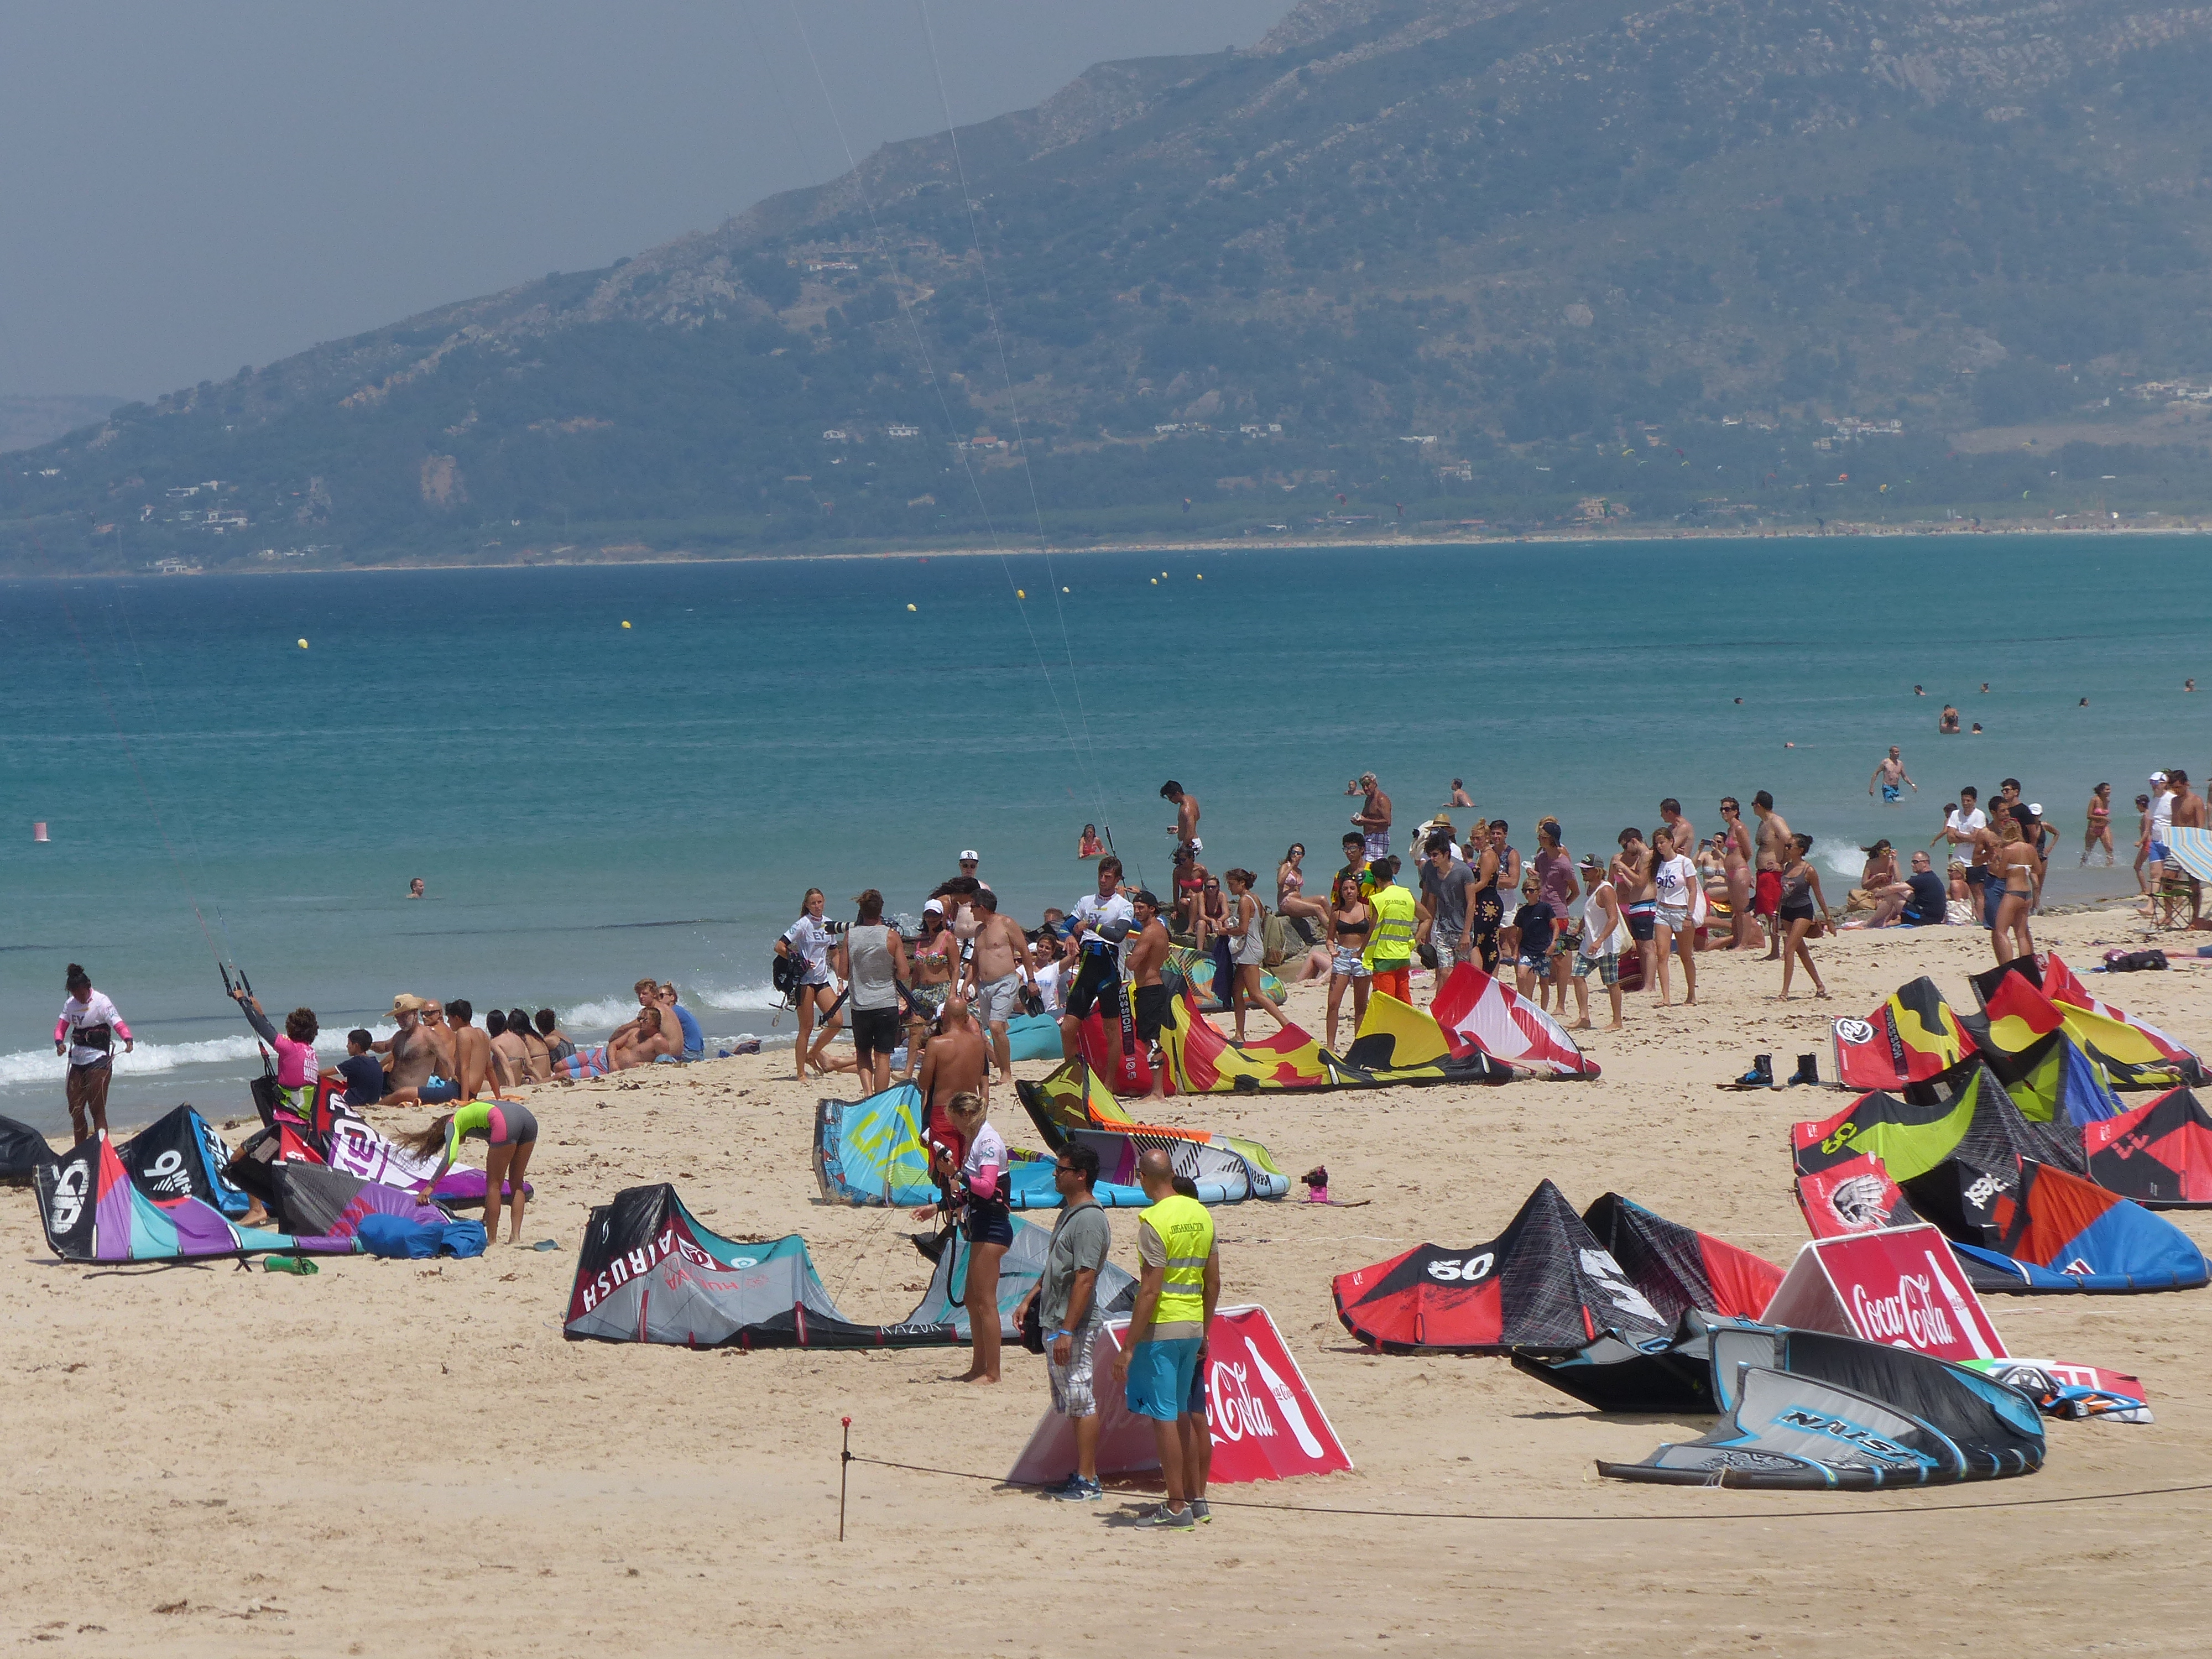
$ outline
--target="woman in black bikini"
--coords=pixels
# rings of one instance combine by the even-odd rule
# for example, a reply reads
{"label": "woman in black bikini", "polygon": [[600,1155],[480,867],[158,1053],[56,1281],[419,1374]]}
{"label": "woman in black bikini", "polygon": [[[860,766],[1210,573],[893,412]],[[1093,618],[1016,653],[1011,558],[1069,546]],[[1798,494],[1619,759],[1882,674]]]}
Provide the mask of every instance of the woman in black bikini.
{"label": "woman in black bikini", "polygon": [[1794,965],[1801,960],[1815,986],[1815,998],[1826,999],[1829,994],[1812,960],[1806,941],[1818,915],[1826,918],[1828,910],[1817,872],[1807,859],[1814,838],[1801,832],[1793,836],[1794,858],[1782,871],[1782,892],[1778,920],[1788,930],[1783,954],[1784,973],[1779,1000],[1789,1000]]}
{"label": "woman in black bikini", "polygon": [[1354,999],[1354,1032],[1364,1014],[1371,984],[1371,971],[1364,958],[1373,926],[1374,912],[1364,896],[1358,876],[1340,877],[1328,915],[1328,942],[1332,957],[1328,1007],[1328,1048],[1335,1053],[1339,1013],[1346,988],[1350,985]]}

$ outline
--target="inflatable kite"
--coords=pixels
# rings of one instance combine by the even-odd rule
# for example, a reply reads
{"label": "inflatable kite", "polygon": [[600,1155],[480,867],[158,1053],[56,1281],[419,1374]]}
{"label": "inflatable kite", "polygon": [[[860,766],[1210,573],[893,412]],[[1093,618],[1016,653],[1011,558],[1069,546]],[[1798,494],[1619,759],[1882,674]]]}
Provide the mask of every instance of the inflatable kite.
{"label": "inflatable kite", "polygon": [[2119,1115],[2082,1127],[2090,1178],[2102,1188],[2148,1208],[2212,1206],[2212,1119],[2188,1088],[2176,1088]]}
{"label": "inflatable kite", "polygon": [[2124,1293],[2197,1288],[2212,1279],[2212,1267],[2197,1245],[2174,1224],[2078,1176],[2025,1159],[1995,1168],[1954,1158],[1902,1183],[1916,1214],[1942,1230],[1977,1291]]}
{"label": "inflatable kite", "polygon": [[2109,1118],[2124,1109],[2099,1066],[2075,1041],[2062,1012],[2021,972],[2004,974],[1984,996],[1984,1012],[1962,1018],[1984,1060],[2027,1118],[2041,1122],[2067,1121],[2080,1126]]}
{"label": "inflatable kite", "polygon": [[[935,1254],[935,1271],[921,1302],[903,1322],[872,1327],[846,1319],[823,1287],[801,1236],[755,1242],[733,1241],[708,1230],[688,1210],[671,1184],[659,1183],[626,1188],[589,1213],[563,1330],[568,1338],[668,1344],[698,1348],[857,1348],[947,1346],[967,1341],[969,1324],[964,1307],[966,1249],[955,1233],[927,1242],[924,1254]],[[1014,1242],[1002,1260],[998,1293],[1002,1336],[1017,1339],[1012,1315],[1040,1277],[1050,1237],[1046,1230],[1017,1221]],[[1096,1290],[1108,1312],[1124,1310],[1133,1299],[1135,1280],[1109,1262]]]}
{"label": "inflatable kite", "polygon": [[2036,1408],[2023,1394],[1978,1372],[1905,1349],[1820,1333],[1738,1326],[1712,1328],[1708,1336],[1712,1393],[1726,1419],[1698,1442],[1664,1445],[1639,1464],[1598,1462],[1600,1475],[1632,1481],[1776,1489],[1844,1490],[1954,1483],[2024,1474],[2041,1468],[2046,1443]]}
{"label": "inflatable kite", "polygon": [[1324,1053],[1317,1041],[1295,1024],[1279,1028],[1270,1035],[1239,1044],[1212,1025],[1187,995],[1170,997],[1160,1035],[1160,1047],[1172,1090],[1180,1093],[1247,1092],[1331,1087],[1334,1083]]}
{"label": "inflatable kite", "polygon": [[2076,1173],[2087,1173],[2081,1128],[2069,1121],[2033,1122],[2025,1118],[1987,1066],[1974,1064],[1958,1073],[1956,1091],[1922,1105],[1881,1091],[1863,1096],[1826,1120],[1793,1126],[1793,1165],[1796,1175],[1815,1174],[1866,1153],[1880,1158],[1892,1178],[1905,1182],[1955,1155],[1985,1167],[2004,1167],[2008,1158],[2028,1158]]}
{"label": "inflatable kite", "polygon": [[1674,1329],[1548,1179],[1537,1187],[1499,1236],[1479,1245],[1454,1249],[1425,1243],[1383,1262],[1336,1276],[1332,1289],[1339,1319],[1357,1340],[1385,1352],[1568,1354],[1578,1352],[1608,1329],[1631,1343],[1668,1337]]}
{"label": "inflatable kite", "polygon": [[299,1249],[302,1242],[280,1233],[237,1226],[217,1206],[189,1194],[157,1200],[137,1186],[106,1137],[95,1135],[33,1173],[42,1224],[49,1245],[61,1260],[77,1262],[173,1261]]}
{"label": "inflatable kite", "polygon": [[1765,1260],[1717,1238],[1665,1218],[1619,1194],[1607,1192],[1583,1213],[1583,1223],[1663,1319],[1675,1322],[1693,1310],[1710,1316],[1754,1319],[1761,1314],[1783,1278],[1783,1270]]}
{"label": "inflatable kite", "polygon": [[2207,1079],[2201,1063],[2194,1054],[2153,1025],[2092,994],[2054,951],[2040,959],[2020,957],[1972,979],[1987,1012],[2000,986],[2008,979],[2021,979],[2050,1002],[2063,1022],[2069,1036],[2099,1066],[2114,1087],[2126,1090],[2200,1085]]}
{"label": "inflatable kite", "polygon": [[1975,1043],[1932,981],[1923,975],[1902,987],[1865,1018],[1839,1018],[1832,1024],[1836,1068],[1843,1086],[1855,1090],[1903,1092],[1920,1085],[1933,1085],[1975,1053]]}
{"label": "inflatable kite", "polygon": [[[903,1084],[857,1103],[818,1101],[811,1161],[824,1201],[860,1206],[915,1207],[938,1201],[942,1195],[931,1178],[921,1132],[921,1099],[916,1085]],[[1062,1201],[1053,1178],[1052,1160],[1015,1151],[1008,1170],[1011,1208],[1020,1210],[1058,1208]],[[1102,1180],[1093,1188],[1093,1197],[1104,1207],[1142,1207],[1150,1202],[1139,1188]]]}
{"label": "inflatable kite", "polygon": [[1471,962],[1457,963],[1437,991],[1430,1012],[1457,1052],[1471,1049],[1554,1078],[1596,1079],[1600,1066],[1583,1054],[1568,1033],[1546,1012]]}
{"label": "inflatable kite", "polygon": [[1464,1042],[1455,1049],[1437,1019],[1428,1012],[1378,991],[1371,993],[1354,1040],[1341,1058],[1322,1052],[1335,1087],[1372,1087],[1403,1084],[1501,1084],[1514,1079],[1515,1066]]}
{"label": "inflatable kite", "polygon": [[1167,1152],[1176,1172],[1194,1181],[1201,1203],[1234,1203],[1248,1198],[1279,1199],[1289,1192],[1290,1182],[1266,1147],[1252,1140],[1194,1129],[1137,1121],[1085,1062],[1071,1060],[1040,1082],[1017,1081],[1016,1087],[1023,1105],[1052,1151],[1077,1140],[1093,1146],[1101,1158],[1099,1184],[1093,1193],[1105,1203],[1109,1186],[1137,1193],[1129,1203],[1147,1204],[1137,1185],[1137,1163],[1143,1151],[1155,1147]]}
{"label": "inflatable kite", "polygon": [[44,1135],[27,1126],[6,1116],[0,1116],[0,1180],[22,1180],[29,1178],[40,1166],[52,1160],[53,1153]]}

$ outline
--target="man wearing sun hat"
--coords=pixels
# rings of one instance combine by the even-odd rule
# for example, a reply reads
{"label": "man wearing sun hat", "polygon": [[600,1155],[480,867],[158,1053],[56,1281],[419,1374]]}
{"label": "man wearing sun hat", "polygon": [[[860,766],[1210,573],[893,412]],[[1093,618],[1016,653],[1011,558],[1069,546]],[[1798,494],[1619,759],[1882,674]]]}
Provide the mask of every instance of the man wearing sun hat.
{"label": "man wearing sun hat", "polygon": [[437,1068],[441,1053],[432,1033],[420,1022],[422,1011],[429,1006],[425,999],[404,992],[393,997],[391,1012],[398,1029],[391,1038],[373,1042],[373,1049],[390,1055],[386,1094],[422,1089]]}

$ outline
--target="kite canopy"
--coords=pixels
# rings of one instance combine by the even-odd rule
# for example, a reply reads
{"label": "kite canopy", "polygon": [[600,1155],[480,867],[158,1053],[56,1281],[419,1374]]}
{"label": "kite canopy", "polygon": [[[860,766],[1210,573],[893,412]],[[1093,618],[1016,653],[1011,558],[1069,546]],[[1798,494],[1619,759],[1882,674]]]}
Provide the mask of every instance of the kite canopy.
{"label": "kite canopy", "polygon": [[2025,1159],[1993,1169],[1954,1158],[1903,1183],[1915,1212],[1943,1231],[1976,1291],[2026,1293],[2083,1292],[2122,1293],[2197,1288],[2212,1279],[2212,1266],[2196,1245],[2175,1225],[2081,1177]]}
{"label": "kite canopy", "polygon": [[1634,1481],[1778,1489],[1856,1490],[1899,1485],[1947,1484],[2029,1474],[2042,1466],[2045,1436],[2035,1408],[2021,1394],[1973,1370],[1911,1351],[1821,1333],[1736,1327],[1712,1329],[1709,1341],[1713,1392],[1728,1418],[1698,1442],[1664,1445],[1640,1464],[1598,1463],[1601,1475]]}
{"label": "kite canopy", "polygon": [[2189,1089],[2177,1087],[2118,1116],[2083,1127],[2090,1177],[2101,1188],[2149,1208],[2212,1206],[2212,1120]]}
{"label": "kite canopy", "polygon": [[[957,1231],[951,1231],[930,1240],[915,1241],[926,1256],[934,1252],[934,1272],[921,1299],[895,1329],[949,1329],[951,1341],[964,1343],[971,1341],[971,1323],[964,1302],[970,1246]],[[1016,1311],[1041,1279],[1051,1239],[1049,1229],[1017,1219],[1013,1224],[1014,1239],[1000,1260],[997,1291],[1002,1337],[1012,1342],[1020,1339]],[[1103,1316],[1127,1313],[1133,1304],[1138,1280],[1109,1259],[1099,1271],[1093,1293]]]}
{"label": "kite canopy", "polygon": [[157,1198],[141,1189],[106,1136],[95,1136],[34,1170],[33,1177],[47,1241],[58,1256],[70,1261],[176,1261],[263,1252],[325,1249],[351,1250],[352,1243],[326,1244],[233,1224],[216,1206],[189,1194]]}
{"label": "kite canopy", "polygon": [[1017,1092],[1048,1147],[1055,1151],[1074,1140],[1091,1146],[1100,1158],[1100,1177],[1093,1194],[1103,1206],[1143,1206],[1150,1202],[1137,1184],[1137,1164],[1143,1151],[1156,1146],[1168,1152],[1176,1171],[1195,1182],[1201,1203],[1234,1203],[1249,1198],[1277,1199],[1288,1193],[1290,1182],[1266,1147],[1255,1141],[1194,1129],[1138,1122],[1085,1062],[1072,1060],[1037,1083],[1017,1080]]}
{"label": "kite canopy", "polygon": [[249,1194],[223,1178],[222,1172],[232,1160],[229,1148],[200,1114],[188,1104],[178,1106],[115,1147],[116,1156],[139,1190],[156,1202],[188,1196],[210,1205],[233,1218],[246,1213],[252,1205]]}
{"label": "kite canopy", "polygon": [[1513,1066],[1470,1046],[1455,1053],[1435,1017],[1377,990],[1370,994],[1355,1039],[1341,1058],[1324,1054],[1335,1085],[1346,1087],[1380,1086],[1399,1084],[1501,1084],[1513,1079]]}
{"label": "kite canopy", "polygon": [[2102,1068],[2116,1087],[2131,1089],[2202,1085],[2208,1080],[2198,1057],[2153,1025],[2093,995],[2054,951],[2047,954],[2039,975],[2040,988],[2064,1018],[2069,1034]]}
{"label": "kite canopy", "polygon": [[1607,1332],[1574,1354],[1553,1359],[1513,1356],[1514,1367],[1601,1412],[1674,1416],[1713,1415],[1723,1410],[1715,1395],[1708,1336],[1715,1328],[1737,1322],[1710,1318],[1694,1310],[1685,1313],[1672,1336],[1632,1344]]}
{"label": "kite canopy", "polygon": [[1820,1240],[1920,1224],[1921,1219],[1878,1157],[1863,1153],[1796,1179],[1797,1198],[1813,1237]]}
{"label": "kite canopy", "polygon": [[363,1220],[371,1216],[388,1216],[418,1225],[442,1228],[449,1218],[442,1210],[420,1201],[409,1190],[374,1182],[317,1164],[300,1162],[277,1164],[271,1171],[275,1196],[270,1206],[289,1232],[297,1235],[302,1249],[345,1252],[355,1249]]}
{"label": "kite canopy", "polygon": [[1425,1243],[1379,1264],[1336,1276],[1332,1289],[1340,1320],[1357,1339],[1386,1352],[1576,1353],[1608,1329],[1632,1343],[1668,1336],[1673,1324],[1658,1311],[1548,1179],[1539,1185],[1499,1236],[1478,1246],[1453,1249]]}
{"label": "kite canopy", "polygon": [[1798,1176],[1815,1174],[1866,1153],[1880,1158],[1893,1178],[1903,1182],[1955,1155],[1986,1167],[2003,1165],[2008,1158],[2027,1157],[2081,1174],[2087,1168],[2080,1129],[2070,1122],[2036,1123],[2027,1120],[1986,1066],[1974,1063],[1956,1074],[1956,1091],[1924,1105],[1880,1092],[1864,1095],[1827,1119],[1793,1126],[1793,1168]]}
{"label": "kite canopy", "polygon": [[2021,971],[2003,974],[1985,994],[1984,1013],[1962,1017],[1986,1062],[2026,1117],[2041,1122],[2067,1121],[2080,1125],[2106,1119],[2124,1109],[2099,1067],[2074,1040],[2062,1011]]}
{"label": "kite canopy", "polygon": [[1935,1084],[1975,1052],[1975,1043],[1932,981],[1923,975],[1900,988],[1865,1018],[1838,1018],[1832,1028],[1837,1070],[1843,1086],[1856,1090],[1904,1091],[1917,1085]]}
{"label": "kite canopy", "polygon": [[1262,1038],[1237,1043],[1211,1024],[1187,994],[1170,998],[1159,1038],[1172,1089],[1183,1093],[1244,1092],[1329,1087],[1334,1081],[1317,1040],[1296,1025],[1287,1025]]}
{"label": "kite canopy", "polygon": [[10,1118],[0,1115],[0,1181],[28,1179],[39,1167],[52,1160],[53,1153],[45,1137],[35,1129]]}
{"label": "kite canopy", "polygon": [[1663,1320],[1677,1321],[1692,1310],[1719,1316],[1755,1319],[1762,1312],[1784,1277],[1783,1270],[1757,1255],[1706,1234],[1668,1220],[1619,1194],[1607,1192],[1583,1214],[1583,1222]]}
{"label": "kite canopy", "polygon": [[589,1214],[563,1333],[572,1339],[660,1342],[696,1347],[866,1347],[949,1344],[956,1340],[949,1326],[870,1328],[848,1321],[836,1307],[817,1274],[803,1238],[795,1234],[766,1243],[740,1243],[708,1231],[690,1213],[671,1184],[659,1183],[626,1188]]}
{"label": "kite canopy", "polygon": [[1540,1007],[1524,1000],[1514,988],[1468,962],[1457,963],[1436,994],[1431,1012],[1455,1054],[1472,1049],[1555,1078],[1595,1079],[1601,1072],[1597,1063],[1583,1055],[1567,1032]]}
{"label": "kite canopy", "polygon": [[939,1194],[929,1175],[927,1158],[921,1139],[921,1096],[917,1086],[908,1082],[854,1103],[820,1099],[816,1114],[812,1162],[821,1194],[826,1201],[856,1206],[916,1206],[935,1201]]}

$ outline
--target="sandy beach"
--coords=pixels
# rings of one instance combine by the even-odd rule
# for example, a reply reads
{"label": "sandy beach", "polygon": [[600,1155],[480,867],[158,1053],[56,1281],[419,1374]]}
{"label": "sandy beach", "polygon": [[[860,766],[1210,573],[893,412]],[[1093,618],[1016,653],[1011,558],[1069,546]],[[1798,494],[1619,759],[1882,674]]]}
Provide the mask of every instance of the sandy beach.
{"label": "sandy beach", "polygon": [[[1758,1052],[1830,1058],[1826,1026],[1925,971],[1963,1008],[1990,951],[1978,929],[1851,933],[1815,945],[1836,1000],[1771,1002],[1778,969],[1751,955],[1700,958],[1700,1006],[1662,1012],[1632,995],[1628,1031],[1591,1039],[1599,1082],[1197,1099],[1176,1117],[1261,1139],[1291,1174],[1325,1162],[1343,1207],[1253,1203],[1217,1210],[1227,1299],[1267,1306],[1358,1468],[1344,1476],[1218,1490],[1214,1522],[1189,1537],[1133,1530],[1144,1493],[1111,1490],[1103,1506],[1060,1505],[983,1480],[854,1465],[847,1541],[836,1541],[839,1418],[864,1456],[1000,1477],[1047,1404],[1042,1362],[1012,1348],[998,1389],[955,1386],[963,1352],[713,1353],[564,1340],[561,1322],[585,1213],[627,1184],[672,1180],[702,1221],[737,1238],[803,1232],[832,1296],[855,1319],[902,1316],[928,1277],[905,1215],[822,1205],[807,1164],[817,1085],[793,1083],[787,1050],[534,1091],[543,1130],[526,1237],[560,1244],[439,1264],[328,1259],[307,1279],[215,1267],[102,1272],[53,1261],[25,1190],[0,1195],[0,1251],[15,1307],[0,1433],[15,1450],[0,1542],[7,1636],[60,1652],[185,1655],[978,1652],[1887,1654],[1937,1650],[2194,1652],[2212,1499],[2212,1293],[1990,1300],[2013,1352],[2102,1364],[2144,1378],[2155,1424],[2051,1423],[2048,1466],[2028,1480],[1929,1492],[1835,1497],[1632,1487],[1596,1480],[1594,1459],[1637,1459],[1705,1424],[1598,1417],[1496,1360],[1376,1357],[1358,1348],[1333,1316],[1330,1276],[1415,1244],[1486,1239],[1546,1176],[1580,1208],[1609,1188],[1785,1264],[1807,1237],[1790,1191],[1788,1127],[1842,1104],[1838,1091],[1719,1091]],[[2203,1051],[2212,1041],[2212,974],[2194,963],[2112,981],[2107,994]],[[2125,908],[2044,920],[2037,935],[2085,969],[2106,945],[2141,941]],[[236,1142],[252,1114],[239,1097],[195,1103]],[[1038,1144],[1017,1102],[1000,1097],[994,1117],[1017,1146]],[[2055,1504],[2050,1501],[2192,1483],[2203,1491]],[[1117,1259],[1134,1267],[1133,1214],[1113,1212]],[[1320,1032],[1321,994],[1305,988],[1292,1013]],[[2212,1218],[2173,1213],[2194,1238],[2212,1243]]]}

